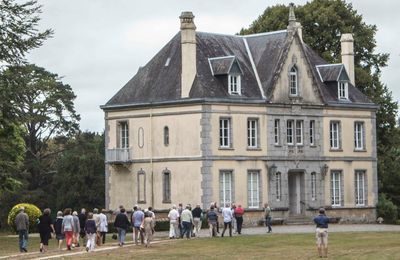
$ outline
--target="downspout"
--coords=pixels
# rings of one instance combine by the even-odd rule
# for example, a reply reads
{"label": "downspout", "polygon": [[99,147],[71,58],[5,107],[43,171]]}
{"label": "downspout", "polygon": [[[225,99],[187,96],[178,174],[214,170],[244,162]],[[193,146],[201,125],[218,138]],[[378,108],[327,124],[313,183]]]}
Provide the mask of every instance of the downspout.
{"label": "downspout", "polygon": [[152,118],[152,108],[150,108],[150,158],[151,176],[151,206],[154,207],[154,180],[153,163],[153,135]]}

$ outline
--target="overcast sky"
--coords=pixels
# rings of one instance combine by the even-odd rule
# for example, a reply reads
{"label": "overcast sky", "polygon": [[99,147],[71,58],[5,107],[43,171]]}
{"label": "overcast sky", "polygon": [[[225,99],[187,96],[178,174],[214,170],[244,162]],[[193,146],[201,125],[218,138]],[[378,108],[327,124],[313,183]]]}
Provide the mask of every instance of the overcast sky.
{"label": "overcast sky", "polygon": [[[232,34],[237,33],[242,27],[246,27],[262,13],[268,5],[296,3],[303,5],[307,1],[293,0],[287,1],[269,0],[265,1],[257,0],[222,0],[218,1],[192,0],[161,0],[143,1],[121,0],[38,0],[42,7],[40,28],[52,28],[55,32],[53,38],[46,41],[43,46],[31,52],[28,56],[29,61],[63,77],[63,82],[70,85],[77,96],[75,102],[76,110],[81,116],[81,130],[100,131],[104,129],[104,115],[99,106],[104,104],[131,78],[135,75],[139,67],[145,65],[179,30],[179,16],[182,11],[192,11],[195,16],[195,22],[198,31]],[[400,101],[400,89],[396,84],[400,79],[400,20],[398,12],[400,8],[400,1],[388,0],[353,0],[352,4],[367,24],[374,24],[378,26],[377,41],[377,52],[390,53],[389,66],[383,70],[383,81],[393,93],[395,100]]]}

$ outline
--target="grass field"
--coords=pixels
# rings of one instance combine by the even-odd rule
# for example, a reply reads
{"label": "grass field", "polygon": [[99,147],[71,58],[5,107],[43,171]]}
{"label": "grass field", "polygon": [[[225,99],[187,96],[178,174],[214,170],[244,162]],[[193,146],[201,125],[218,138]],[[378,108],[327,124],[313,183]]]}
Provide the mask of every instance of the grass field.
{"label": "grass field", "polygon": [[[138,259],[144,256],[148,259],[180,259],[184,258],[199,259],[264,259],[268,258],[273,259],[317,259],[317,255],[315,247],[315,243],[313,234],[273,234],[271,235],[262,235],[227,237],[223,238],[208,238],[185,240],[167,240],[163,243],[154,244],[151,248],[130,245],[112,250],[75,255],[69,258],[92,259]],[[355,233],[329,233],[329,259],[400,259],[400,234],[396,232],[359,232]],[[7,255],[18,252],[18,238],[10,238],[0,237],[0,255]],[[38,250],[38,238],[31,238],[30,243],[29,250]],[[55,247],[55,241],[53,240],[49,243]],[[55,254],[54,250],[51,254]]]}

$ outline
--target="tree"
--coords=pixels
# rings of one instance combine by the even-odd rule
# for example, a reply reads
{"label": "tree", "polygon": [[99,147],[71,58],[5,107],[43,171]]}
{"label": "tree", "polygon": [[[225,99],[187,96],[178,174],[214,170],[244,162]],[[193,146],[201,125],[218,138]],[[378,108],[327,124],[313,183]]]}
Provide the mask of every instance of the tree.
{"label": "tree", "polygon": [[76,134],[76,136],[68,140],[65,146],[65,150],[57,156],[57,173],[55,174],[52,187],[56,187],[52,192],[53,196],[51,204],[57,209],[61,209],[67,207],[78,208],[83,207],[87,208],[102,207],[105,205],[104,198],[105,183],[104,170],[104,134],[100,135],[95,133],[87,132]]}
{"label": "tree", "polygon": [[42,68],[35,65],[24,65],[20,66],[9,66],[3,73],[1,77],[1,84],[7,88],[13,91],[13,99],[10,103],[10,108],[18,121],[22,123],[26,134],[24,139],[26,144],[25,167],[27,176],[24,176],[31,190],[46,186],[47,184],[42,177],[42,173],[46,173],[45,167],[43,167],[44,159],[48,158],[54,151],[50,154],[47,149],[48,142],[51,138],[57,135],[73,135],[79,128],[79,116],[75,111],[73,102],[76,96],[69,85],[63,84],[57,74],[51,73]]}
{"label": "tree", "polygon": [[[297,6],[295,10],[297,20],[303,25],[303,40],[322,57],[329,62],[336,63],[341,62],[340,43],[340,34],[345,33],[353,33],[355,47],[355,85],[375,103],[379,106],[376,114],[377,118],[377,139],[378,161],[378,172],[380,181],[379,190],[384,192],[400,206],[400,197],[391,187],[400,185],[400,175],[396,162],[400,159],[398,149],[400,138],[399,131],[396,126],[396,117],[398,110],[398,103],[393,100],[392,94],[380,80],[382,66],[387,66],[388,54],[375,52],[376,44],[375,35],[378,28],[374,25],[368,25],[362,19],[362,15],[358,14],[351,4],[341,0],[314,0],[302,6]],[[269,7],[247,28],[242,28],[239,34],[248,34],[279,30],[287,28],[289,7],[281,5]]]}

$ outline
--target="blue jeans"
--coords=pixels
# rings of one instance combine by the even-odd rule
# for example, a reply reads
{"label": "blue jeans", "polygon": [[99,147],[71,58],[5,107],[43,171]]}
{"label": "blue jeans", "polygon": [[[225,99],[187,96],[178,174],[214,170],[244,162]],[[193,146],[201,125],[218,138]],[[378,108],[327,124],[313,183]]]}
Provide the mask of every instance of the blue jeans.
{"label": "blue jeans", "polygon": [[126,230],[122,228],[118,228],[117,226],[118,238],[118,240],[120,245],[124,244],[125,240]]}
{"label": "blue jeans", "polygon": [[181,236],[183,239],[183,237],[186,233],[186,237],[189,238],[190,236],[192,224],[191,222],[182,221],[183,228],[183,232],[182,232]]}
{"label": "blue jeans", "polygon": [[19,235],[19,246],[20,252],[24,252],[22,251],[26,250],[27,246],[28,238],[28,234],[27,230],[20,230],[18,231]]}

